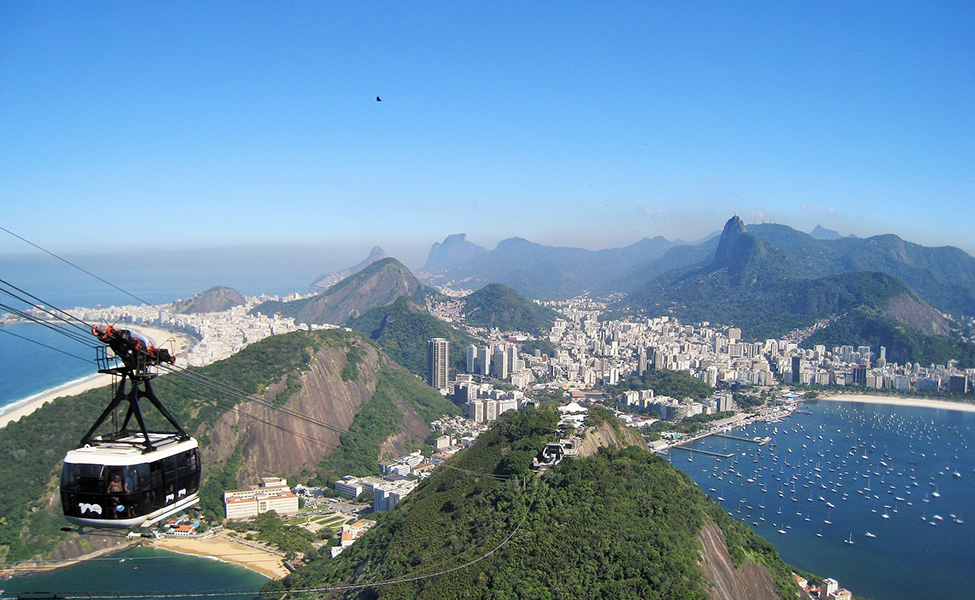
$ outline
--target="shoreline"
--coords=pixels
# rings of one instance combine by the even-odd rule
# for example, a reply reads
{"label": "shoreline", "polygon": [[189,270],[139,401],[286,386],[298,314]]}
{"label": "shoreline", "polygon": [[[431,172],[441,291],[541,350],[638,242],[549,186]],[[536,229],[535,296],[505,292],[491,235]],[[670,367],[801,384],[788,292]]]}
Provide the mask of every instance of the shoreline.
{"label": "shoreline", "polygon": [[106,386],[112,383],[112,375],[96,373],[85,377],[65,383],[14,402],[4,407],[0,413],[0,429],[8,424],[32,413],[45,404],[57,398],[76,395],[89,390]]}
{"label": "shoreline", "polygon": [[270,552],[238,542],[227,536],[223,531],[205,539],[168,537],[154,540],[147,546],[176,553],[213,559],[245,568],[264,576],[271,580],[280,580],[291,572],[284,567],[282,557]]}
{"label": "shoreline", "polygon": [[818,400],[837,402],[859,402],[863,403],[938,409],[968,412],[975,412],[975,404],[928,398],[911,398],[895,396],[875,395],[852,393],[835,393],[803,401],[801,402],[814,402]]}
{"label": "shoreline", "polygon": [[[0,409],[0,429],[8,424],[32,413],[45,404],[60,397],[77,395],[90,390],[106,386],[112,383],[112,376],[104,373],[96,373],[82,378],[70,381],[15,401]],[[171,345],[170,349],[175,351],[174,356],[190,347],[190,340],[185,334],[177,333],[154,327],[144,326],[131,326],[130,330],[152,344],[165,346],[171,338],[175,343]],[[157,343],[159,339],[166,340],[161,344]],[[110,400],[106,397],[106,403]]]}

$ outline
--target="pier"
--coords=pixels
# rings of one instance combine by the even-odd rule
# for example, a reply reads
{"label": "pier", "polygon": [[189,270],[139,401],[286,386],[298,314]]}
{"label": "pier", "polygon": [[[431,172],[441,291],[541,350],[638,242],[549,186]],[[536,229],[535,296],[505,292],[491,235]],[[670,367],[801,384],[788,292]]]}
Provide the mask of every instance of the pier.
{"label": "pier", "polygon": [[714,437],[720,437],[740,441],[759,444],[760,445],[764,445],[769,443],[773,439],[769,437],[751,438],[743,437],[720,433],[713,433]]}
{"label": "pier", "polygon": [[721,458],[730,458],[734,456],[734,453],[729,453],[725,454],[701,449],[693,448],[682,446],[674,446],[668,449],[668,453],[674,449],[678,449],[690,452],[698,453],[710,456]]}

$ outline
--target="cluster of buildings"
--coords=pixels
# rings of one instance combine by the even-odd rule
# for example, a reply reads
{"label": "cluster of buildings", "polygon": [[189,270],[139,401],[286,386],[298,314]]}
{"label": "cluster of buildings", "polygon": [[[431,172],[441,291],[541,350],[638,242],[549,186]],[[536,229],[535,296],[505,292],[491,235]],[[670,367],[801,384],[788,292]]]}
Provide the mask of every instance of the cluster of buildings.
{"label": "cluster of buildings", "polygon": [[[76,308],[73,312],[86,322],[143,325],[188,333],[200,340],[184,354],[177,357],[181,364],[192,366],[203,366],[231,356],[248,345],[270,336],[307,328],[307,325],[297,325],[292,317],[282,317],[278,315],[248,314],[251,309],[264,301],[279,299],[276,297],[260,296],[247,299],[246,303],[220,312],[196,314],[177,314],[169,312],[166,307],[144,305],[100,308]],[[331,326],[317,326],[313,328],[326,328]]]}
{"label": "cluster of buildings", "polygon": [[701,402],[697,402],[690,398],[678,399],[663,395],[655,395],[653,390],[631,390],[623,393],[620,400],[630,407],[642,408],[659,414],[662,419],[669,420],[678,420],[701,414],[714,414],[720,412],[736,410],[737,407],[730,392],[718,392]]}
{"label": "cluster of buildings", "polygon": [[465,408],[465,414],[476,423],[489,423],[494,421],[503,413],[509,410],[518,410],[534,402],[520,390],[498,389],[492,384],[475,381],[473,376],[467,375],[459,375],[455,384],[452,398],[455,403]]}
{"label": "cluster of buildings", "polygon": [[975,369],[958,369],[958,361],[952,360],[943,365],[931,365],[926,368],[915,362],[902,365],[887,362],[886,348],[881,346],[876,354],[870,347],[846,345],[828,349],[821,344],[811,349],[796,349],[789,355],[777,354],[776,368],[781,372],[783,381],[794,384],[856,386],[879,390],[908,391],[939,393],[967,394],[972,392],[972,383],[975,379]]}
{"label": "cluster of buildings", "polygon": [[298,498],[288,485],[287,480],[279,477],[264,477],[260,485],[240,490],[228,490],[224,492],[225,515],[227,519],[237,519],[254,517],[272,510],[283,516],[297,513],[299,509]]}
{"label": "cluster of buildings", "polygon": [[839,587],[837,580],[830,578],[824,578],[822,587],[818,587],[809,583],[806,579],[797,574],[793,574],[794,579],[799,586],[810,598],[814,598],[818,600],[852,600],[853,596],[851,591]]}

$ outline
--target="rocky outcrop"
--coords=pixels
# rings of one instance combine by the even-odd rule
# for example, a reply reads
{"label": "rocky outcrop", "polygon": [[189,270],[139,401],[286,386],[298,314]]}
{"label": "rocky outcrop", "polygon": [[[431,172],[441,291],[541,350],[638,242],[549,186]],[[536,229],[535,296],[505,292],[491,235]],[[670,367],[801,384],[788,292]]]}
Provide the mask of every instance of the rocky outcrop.
{"label": "rocky outcrop", "polygon": [[588,430],[585,434],[579,448],[579,456],[582,457],[594,455],[600,447],[613,447],[621,449],[628,446],[638,446],[644,449],[648,448],[644,439],[627,428],[617,424],[616,426],[608,422],[604,422]]}
{"label": "rocky outcrop", "polygon": [[[346,347],[323,345],[315,356],[308,371],[301,374],[301,387],[283,406],[285,411],[274,410],[249,402],[225,413],[212,429],[210,442],[204,449],[204,463],[226,460],[242,439],[243,463],[238,476],[241,482],[256,482],[260,477],[275,474],[295,474],[314,467],[339,444],[339,435],[347,430],[362,404],[368,401],[375,391],[381,358],[373,346],[362,344],[365,354],[358,367],[359,375],[356,381],[343,381],[341,373],[348,360]],[[268,390],[264,398],[270,402],[285,388],[283,381]],[[287,411],[303,415],[302,419],[288,416]]]}
{"label": "rocky outcrop", "polygon": [[236,289],[221,286],[217,286],[184,300],[175,301],[172,311],[179,314],[195,314],[219,312],[225,311],[235,306],[243,305],[246,300]]}
{"label": "rocky outcrop", "polygon": [[755,563],[747,562],[736,568],[729,553],[724,535],[716,525],[708,521],[697,536],[701,546],[701,559],[706,580],[710,583],[707,590],[710,600],[778,600],[774,578],[767,567]]}

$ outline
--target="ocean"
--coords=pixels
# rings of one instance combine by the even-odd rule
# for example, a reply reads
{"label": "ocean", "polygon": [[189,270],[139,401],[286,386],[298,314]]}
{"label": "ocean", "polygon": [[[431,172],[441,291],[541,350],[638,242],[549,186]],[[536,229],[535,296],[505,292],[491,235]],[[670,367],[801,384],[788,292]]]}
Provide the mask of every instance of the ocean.
{"label": "ocean", "polygon": [[138,547],[115,554],[97,558],[49,572],[17,576],[0,583],[6,597],[30,592],[34,598],[41,593],[56,593],[62,596],[113,594],[144,594],[147,599],[161,597],[165,594],[191,593],[181,598],[212,598],[230,600],[253,598],[261,586],[268,581],[266,577],[238,566],[204,558],[184,555],[156,549]]}
{"label": "ocean", "polygon": [[[311,281],[328,270],[323,258],[292,261],[288,269],[281,268],[284,259],[269,251],[262,258],[246,252],[230,255],[226,251],[205,256],[183,253],[155,256],[99,258],[71,257],[78,266],[92,272],[93,276],[45,255],[17,256],[0,256],[0,279],[22,290],[13,292],[22,297],[28,294],[40,299],[44,304],[68,311],[77,307],[137,305],[143,300],[150,304],[163,304],[198,293],[217,285],[233,287],[245,295],[273,294],[282,295],[304,290]],[[95,373],[93,350],[41,326],[30,324],[17,324],[0,328],[0,410],[50,389]],[[0,292],[0,303],[19,309],[27,309],[27,304]]]}
{"label": "ocean", "polygon": [[801,404],[802,411],[779,423],[757,424],[735,430],[730,435],[747,438],[773,437],[774,446],[717,437],[706,438],[688,446],[733,457],[720,458],[678,449],[671,450],[670,459],[728,511],[775,545],[785,562],[810,573],[833,578],[859,596],[897,600],[936,598],[943,600],[969,600],[973,595],[969,576],[975,569],[975,472],[975,413],[936,409],[860,403],[820,401]]}

